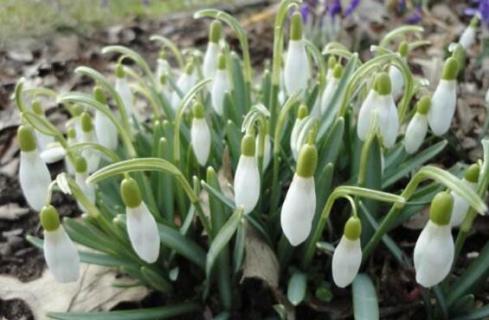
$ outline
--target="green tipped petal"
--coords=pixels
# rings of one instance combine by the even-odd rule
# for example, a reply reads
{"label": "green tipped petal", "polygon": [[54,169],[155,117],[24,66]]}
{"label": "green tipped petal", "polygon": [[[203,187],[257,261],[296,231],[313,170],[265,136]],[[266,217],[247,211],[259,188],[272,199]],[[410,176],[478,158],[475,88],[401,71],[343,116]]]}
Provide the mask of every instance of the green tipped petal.
{"label": "green tipped petal", "polygon": [[142,200],[140,189],[137,183],[134,179],[130,178],[125,178],[121,183],[120,188],[121,196],[124,203],[126,207],[133,208],[137,207],[141,204]]}
{"label": "green tipped petal", "polygon": [[211,23],[209,33],[209,42],[218,43],[221,38],[222,34],[222,24],[220,21],[216,20],[215,20]]}
{"label": "green tipped petal", "polygon": [[241,147],[241,155],[246,156],[255,156],[255,139],[251,134],[247,134],[242,138]]}
{"label": "green tipped petal", "polygon": [[295,40],[293,41],[301,40],[302,38],[302,31],[303,27],[302,16],[297,10],[292,16],[291,20],[290,33],[290,40]]}
{"label": "green tipped petal", "polygon": [[306,144],[301,148],[297,163],[296,173],[297,175],[305,178],[312,177],[314,174],[316,169],[318,156],[316,147],[310,144]]}
{"label": "green tipped petal", "polygon": [[459,70],[459,65],[457,61],[454,57],[449,57],[446,61],[444,65],[442,76],[442,79],[447,80],[455,80],[457,76]]}
{"label": "green tipped petal", "polygon": [[434,223],[441,226],[448,225],[451,218],[451,214],[453,206],[453,199],[452,195],[448,192],[439,192],[433,199],[431,204],[430,213],[430,220]]}
{"label": "green tipped petal", "polygon": [[93,126],[91,117],[89,113],[87,112],[83,112],[81,116],[81,126],[83,131],[86,132],[90,132],[93,130]]}
{"label": "green tipped petal", "polygon": [[473,183],[477,183],[479,178],[480,170],[480,166],[478,163],[474,163],[465,170],[464,175],[465,180],[466,180]]}
{"label": "green tipped petal", "polygon": [[51,205],[47,205],[42,208],[40,212],[40,222],[45,231],[54,231],[58,229],[60,224],[59,218],[59,214],[56,208]]}
{"label": "green tipped petal", "polygon": [[362,228],[360,219],[357,217],[353,216],[349,218],[345,224],[344,229],[344,236],[350,240],[354,241],[360,238]]}
{"label": "green tipped petal", "polygon": [[375,80],[374,87],[378,94],[381,95],[386,95],[391,94],[391,81],[389,76],[386,72],[382,72],[377,75]]}
{"label": "green tipped petal", "polygon": [[36,149],[36,139],[33,132],[31,128],[26,126],[19,126],[19,127],[17,131],[17,137],[20,147],[21,151],[26,152],[32,151]]}
{"label": "green tipped petal", "polygon": [[416,109],[418,113],[425,115],[427,114],[431,106],[431,97],[428,95],[424,95],[426,96],[421,97],[419,101],[417,102]]}

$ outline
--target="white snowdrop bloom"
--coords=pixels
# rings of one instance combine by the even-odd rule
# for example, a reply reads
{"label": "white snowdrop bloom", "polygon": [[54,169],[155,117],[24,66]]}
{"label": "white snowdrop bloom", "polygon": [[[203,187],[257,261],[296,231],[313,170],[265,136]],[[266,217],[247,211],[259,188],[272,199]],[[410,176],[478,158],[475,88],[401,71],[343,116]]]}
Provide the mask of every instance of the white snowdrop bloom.
{"label": "white snowdrop bloom", "polygon": [[[83,193],[88,199],[92,204],[95,204],[95,188],[93,184],[89,184],[86,180],[88,177],[87,162],[83,157],[79,157],[76,161],[75,170],[75,180],[78,185]],[[86,211],[86,208],[78,201],[78,206],[82,211]]]}
{"label": "white snowdrop bloom", "polygon": [[213,108],[218,115],[222,115],[224,110],[224,102],[225,94],[230,91],[230,83],[227,72],[226,65],[226,60],[224,55],[220,53],[219,58],[218,68],[216,72],[214,79],[212,83],[211,94],[211,99]]}
{"label": "white snowdrop bloom", "polygon": [[[97,109],[95,113],[95,122],[94,120],[95,132],[98,143],[104,147],[110,150],[114,150],[117,148],[118,140],[118,134],[117,129],[114,123],[103,113]],[[109,110],[111,112],[110,108],[107,103],[107,100],[103,91],[101,87],[96,86],[94,89],[94,96],[97,101],[102,104],[106,106]]]}
{"label": "white snowdrop bloom", "polygon": [[464,49],[467,50],[475,44],[476,40],[476,34],[478,23],[478,19],[479,18],[475,17],[471,20],[470,25],[466,27],[459,40],[458,43],[463,46]]}
{"label": "white snowdrop bloom", "polygon": [[58,282],[63,283],[73,282],[78,280],[80,272],[80,260],[78,252],[72,241],[68,236],[59,221],[59,215],[56,209],[52,206],[49,205],[42,208],[40,215],[41,223],[44,229],[44,242],[43,247],[44,255],[48,269],[53,276]]}
{"label": "white snowdrop bloom", "polygon": [[449,129],[455,112],[457,96],[456,87],[456,79],[458,72],[458,64],[455,58],[452,57],[446,60],[442,77],[434,93],[433,92],[431,107],[428,113],[428,122],[431,129],[435,135],[440,136],[446,133]]}
{"label": "white snowdrop bloom", "polygon": [[343,288],[351,284],[358,273],[362,259],[362,255],[360,239],[361,229],[361,221],[356,217],[350,217],[346,223],[344,229],[344,233],[338,245],[335,249],[332,260],[332,272],[333,280],[338,287]]}
{"label": "white snowdrop bloom", "polygon": [[128,117],[131,118],[134,112],[133,95],[128,83],[124,70],[122,65],[119,65],[116,70],[115,90],[121,98],[125,110]]}
{"label": "white snowdrop bloom", "polygon": [[377,105],[378,105],[378,99],[379,95],[375,89],[371,89],[362,104],[360,108],[357,123],[357,134],[360,140],[364,141],[367,137],[369,132],[370,126],[373,121],[373,115]]}
{"label": "white snowdrop bloom", "polygon": [[[453,198],[453,208],[451,214],[451,220],[450,222],[452,227],[456,227],[460,226],[465,218],[470,206],[468,202],[461,196],[452,190],[451,194]],[[462,178],[461,183],[471,190],[476,191],[480,170],[480,166],[476,163],[468,167],[465,171],[463,179]]]}
{"label": "white snowdrop bloom", "polygon": [[310,68],[304,42],[302,38],[302,18],[300,13],[296,12],[292,17],[291,26],[290,38],[284,66],[284,82],[287,94],[288,96],[300,92],[305,95],[310,75]]}
{"label": "white snowdrop bloom", "polygon": [[321,99],[321,114],[324,114],[328,112],[331,108],[330,104],[334,95],[337,90],[338,86],[342,73],[343,69],[341,65],[337,64],[334,69],[332,77],[328,80],[327,84]]}
{"label": "white snowdrop bloom", "polygon": [[164,54],[163,50],[160,54],[160,56],[157,60],[157,66],[155,74],[156,78],[155,80],[159,85],[160,93],[167,99],[171,98],[170,97],[169,92],[170,94],[170,89],[168,83],[168,78],[171,74],[171,68],[164,55]]}
{"label": "white snowdrop bloom", "polygon": [[404,80],[403,76],[401,72],[395,65],[391,65],[389,68],[389,76],[391,80],[392,86],[392,95],[396,98],[398,98],[402,93],[402,92],[404,85]]}
{"label": "white snowdrop bloom", "polygon": [[241,153],[236,170],[234,178],[234,195],[235,205],[238,207],[242,206],[245,214],[249,213],[255,208],[260,196],[260,176],[258,168],[257,160],[255,156],[256,147],[255,144],[255,139],[252,135],[246,134],[243,138],[241,144]]}
{"label": "white snowdrop bloom", "polygon": [[417,106],[417,111],[413,117],[410,121],[407,127],[405,135],[404,144],[405,149],[408,154],[413,154],[417,152],[424,141],[427,133],[428,128],[428,124],[426,115],[430,107],[431,101],[430,96],[424,96],[418,101]]}
{"label": "white snowdrop bloom", "polygon": [[127,230],[132,247],[138,256],[147,263],[154,263],[158,259],[160,248],[160,238],[156,221],[145,204],[142,200],[139,187],[134,179],[130,178],[125,178],[121,184],[121,193],[122,199],[126,207],[126,220]]}
{"label": "white snowdrop bloom", "polygon": [[191,61],[186,67],[184,71],[180,76],[177,81],[176,85],[182,93],[182,98],[177,91],[173,91],[171,98],[171,104],[172,108],[176,111],[180,104],[181,100],[191,89],[195,85],[197,78],[194,72],[194,67]]}
{"label": "white snowdrop bloom", "polygon": [[210,129],[205,118],[204,106],[198,102],[193,106],[193,117],[191,127],[191,143],[192,149],[196,158],[198,162],[201,166],[205,166],[207,162],[210,153],[211,145],[211,134]]}
{"label": "white snowdrop bloom", "polygon": [[218,58],[220,49],[218,44],[221,38],[222,30],[222,24],[217,19],[211,23],[209,33],[209,40],[207,48],[204,56],[202,68],[203,75],[205,79],[213,78],[216,72],[218,64]]}
{"label": "white snowdrop bloom", "polygon": [[[84,142],[97,143],[97,140],[95,132],[93,128],[92,120],[90,116],[87,112],[83,112],[81,116],[81,121],[82,131],[81,135],[80,142]],[[86,159],[88,166],[88,172],[91,173],[95,172],[98,168],[100,163],[100,154],[95,150],[87,148],[81,152],[82,156]]]}
{"label": "white snowdrop bloom", "polygon": [[314,173],[316,169],[317,161],[317,150],[313,145],[305,144],[301,150],[295,173],[284,200],[281,211],[281,226],[284,234],[292,246],[297,246],[306,240],[311,232],[312,224],[316,208],[316,197],[315,190]]}
{"label": "white snowdrop bloom", "polygon": [[54,142],[54,143],[49,144],[40,154],[42,160],[47,164],[49,164],[57,162],[62,160],[65,158],[66,152],[64,148],[58,143]]}
{"label": "white snowdrop bloom", "polygon": [[297,114],[296,120],[292,129],[290,139],[290,146],[294,160],[298,161],[297,160],[299,153],[300,149],[302,146],[299,142],[299,135],[303,122],[308,115],[308,109],[306,105],[302,103],[299,107]]}
{"label": "white snowdrop bloom", "polygon": [[[47,135],[35,129],[35,133],[37,144],[38,149],[41,153],[42,152],[47,149],[49,145],[55,142],[55,140],[53,136]],[[42,118],[45,118],[45,115],[44,110],[41,104],[38,100],[34,100],[32,103],[32,111],[37,115]]]}
{"label": "white snowdrop bloom", "polygon": [[17,136],[21,151],[20,155],[19,174],[19,180],[22,191],[26,200],[30,207],[38,211],[45,205],[48,199],[48,191],[51,180],[49,171],[45,163],[41,158],[37,149],[35,137],[31,129],[24,126],[20,126],[17,133]]}
{"label": "white snowdrop bloom", "polygon": [[430,219],[420,234],[415,246],[413,257],[416,274],[416,282],[425,287],[430,288],[440,283],[448,274],[452,266],[454,255],[454,242],[452,236],[450,222],[450,217],[453,205],[453,199],[449,192],[440,192],[434,198],[431,205],[430,214]]}
{"label": "white snowdrop bloom", "polygon": [[[271,138],[269,134],[265,134],[264,141],[264,145],[263,164],[263,170],[265,170],[268,166],[270,164],[272,151]],[[257,135],[255,143],[258,148],[259,145],[259,136]]]}

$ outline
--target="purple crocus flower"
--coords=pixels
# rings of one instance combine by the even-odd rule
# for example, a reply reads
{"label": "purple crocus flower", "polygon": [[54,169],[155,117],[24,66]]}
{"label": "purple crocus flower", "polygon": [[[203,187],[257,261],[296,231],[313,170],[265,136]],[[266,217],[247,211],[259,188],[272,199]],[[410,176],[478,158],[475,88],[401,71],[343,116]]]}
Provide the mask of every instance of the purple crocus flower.
{"label": "purple crocus flower", "polygon": [[405,22],[409,24],[415,24],[419,23],[422,19],[422,11],[420,7],[416,7],[414,11],[405,19]]}
{"label": "purple crocus flower", "polygon": [[487,25],[489,26],[489,0],[475,0],[477,1],[472,1],[477,4],[477,8],[469,8],[465,9],[465,13],[468,15],[478,15],[483,22]]}
{"label": "purple crocus flower", "polygon": [[300,8],[300,12],[302,16],[304,23],[306,23],[309,17],[310,13],[310,9],[308,4],[307,3],[303,3]]}
{"label": "purple crocus flower", "polygon": [[344,12],[344,16],[347,17],[352,14],[359,5],[361,0],[352,0],[347,7]]}
{"label": "purple crocus flower", "polygon": [[342,8],[340,0],[333,0],[328,6],[328,13],[331,17],[335,17],[337,15],[341,14],[342,10]]}

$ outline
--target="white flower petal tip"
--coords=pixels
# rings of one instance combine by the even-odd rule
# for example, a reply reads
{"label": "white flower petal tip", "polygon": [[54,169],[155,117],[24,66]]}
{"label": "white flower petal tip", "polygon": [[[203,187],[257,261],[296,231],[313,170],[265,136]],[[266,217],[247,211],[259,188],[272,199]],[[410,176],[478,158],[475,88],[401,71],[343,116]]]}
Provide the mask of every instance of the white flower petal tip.
{"label": "white flower petal tip", "polygon": [[416,272],[416,281],[424,287],[429,288],[439,284],[447,276],[451,269],[454,257],[454,244],[451,232],[450,224],[441,226],[434,223],[430,220],[421,233],[416,243],[414,250],[414,264]]}
{"label": "white flower petal tip", "polygon": [[464,31],[460,37],[459,42],[460,45],[466,50],[468,49],[475,44],[476,38],[476,29],[471,26],[468,26]]}
{"label": "white flower petal tip", "polygon": [[316,207],[316,199],[314,178],[312,177],[305,178],[295,174],[285,198],[281,211],[281,226],[284,234],[292,246],[297,246],[305,241],[308,237],[311,231],[312,225]]}
{"label": "white flower petal tip", "polygon": [[[263,169],[266,169],[270,163],[271,161],[271,155],[272,151],[271,146],[271,139],[270,135],[267,134],[265,137],[264,142],[264,146],[263,165]],[[259,138],[257,135],[256,139],[255,144],[256,142],[256,146],[259,146]]]}
{"label": "white flower petal tip", "polygon": [[343,235],[340,241],[334,252],[332,262],[332,272],[333,280],[338,287],[343,288],[351,284],[359,271],[362,259],[362,254],[360,240],[351,240],[344,236]]}
{"label": "white flower petal tip", "polygon": [[75,246],[64,230],[63,226],[60,225],[55,231],[44,231],[44,256],[49,270],[56,280],[61,283],[75,282],[79,279],[80,269],[80,260],[78,252]]}
{"label": "white flower petal tip", "polygon": [[191,143],[194,154],[198,162],[201,166],[205,166],[207,162],[210,153],[211,145],[211,135],[210,130],[205,118],[195,118],[192,120],[191,131]]}
{"label": "white flower petal tip", "polygon": [[408,154],[413,154],[417,152],[423,143],[427,133],[428,125],[426,116],[419,113],[416,113],[410,121],[406,130],[404,144],[405,149]]}
{"label": "white flower petal tip", "polygon": [[441,79],[432,97],[432,103],[428,113],[428,122],[431,129],[436,136],[440,136],[444,134],[449,130],[455,112],[457,96],[456,95],[456,80],[447,80]]}
{"label": "white flower petal tip", "polygon": [[305,95],[310,74],[309,64],[305,48],[305,44],[303,40],[290,40],[285,62],[284,67],[284,83],[286,91],[289,96],[296,93],[301,92]]}
{"label": "white flower petal tip", "polygon": [[22,151],[20,156],[19,179],[20,185],[26,200],[30,207],[37,211],[40,211],[47,201],[48,197],[48,191],[51,180],[49,171],[46,165],[40,156],[37,150],[36,150],[26,152]]}
{"label": "white flower petal tip", "polygon": [[[457,193],[452,191],[451,194],[453,198],[453,206],[450,223],[452,227],[457,227],[461,225],[468,211],[470,206],[468,202],[461,196]],[[473,183],[463,179],[461,183],[471,190],[476,191],[477,185],[476,183]]]}
{"label": "white flower petal tip", "polygon": [[141,259],[148,263],[153,263],[158,259],[160,248],[160,238],[156,222],[154,218],[144,203],[142,201],[139,206],[134,208],[126,207],[127,230],[131,244],[134,250]]}
{"label": "white flower petal tip", "polygon": [[129,117],[133,114],[133,96],[130,88],[126,79],[127,78],[116,78],[115,85],[115,89],[116,91],[119,95],[123,103],[126,112]]}
{"label": "white flower petal tip", "polygon": [[404,80],[403,76],[401,72],[396,66],[392,65],[391,65],[389,69],[389,76],[391,80],[392,90],[392,95],[397,99],[402,93],[404,85]]}
{"label": "white flower petal tip", "polygon": [[255,156],[248,156],[242,155],[239,160],[234,179],[234,184],[235,202],[236,206],[243,206],[245,215],[246,214],[250,213],[255,207],[259,199],[260,193],[260,177],[257,162]]}
{"label": "white flower petal tip", "polygon": [[95,131],[98,143],[110,150],[114,150],[117,148],[118,140],[118,135],[117,130],[115,126],[110,119],[101,112],[97,110],[94,123],[95,127]]}
{"label": "white flower petal tip", "polygon": [[46,149],[41,152],[40,156],[43,161],[47,164],[55,163],[64,159],[66,153],[65,149],[58,144],[50,144]]}
{"label": "white flower petal tip", "polygon": [[210,78],[214,77],[215,73],[216,73],[218,61],[218,57],[220,49],[218,44],[214,42],[209,42],[204,57],[203,61],[202,70],[204,78]]}
{"label": "white flower petal tip", "polygon": [[218,115],[222,115],[224,110],[224,102],[225,94],[230,90],[230,86],[226,69],[222,70],[218,70],[215,75],[211,90],[211,99],[213,108]]}

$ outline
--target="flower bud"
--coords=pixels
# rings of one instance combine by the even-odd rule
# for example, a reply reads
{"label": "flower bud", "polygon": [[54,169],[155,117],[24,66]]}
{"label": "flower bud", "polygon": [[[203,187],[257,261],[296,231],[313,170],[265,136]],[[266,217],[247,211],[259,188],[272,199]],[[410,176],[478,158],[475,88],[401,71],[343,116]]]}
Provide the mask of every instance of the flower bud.
{"label": "flower bud", "polygon": [[292,17],[291,28],[291,32],[288,49],[284,65],[284,82],[286,91],[289,96],[296,93],[301,92],[305,94],[307,88],[307,84],[310,76],[310,69],[304,42],[302,38],[302,19],[300,13],[296,12]]}
{"label": "flower bud", "polygon": [[[123,68],[122,65],[118,65],[117,69],[120,74],[116,77],[115,84],[115,90],[120,97],[125,110],[128,117],[131,117],[133,113],[133,96],[131,90],[127,81],[127,79],[123,73]],[[120,69],[122,72],[119,72]]]}
{"label": "flower bud", "polygon": [[474,17],[471,21],[469,25],[465,29],[460,38],[458,43],[466,50],[473,46],[476,40],[476,33],[478,25],[478,18]]}
{"label": "flower bud", "polygon": [[241,155],[239,159],[234,179],[234,183],[235,203],[237,207],[243,206],[245,215],[246,214],[250,213],[255,207],[258,201],[260,194],[260,177],[257,162],[255,155],[255,139],[251,134],[247,134],[242,138],[241,149]]}
{"label": "flower bud", "polygon": [[222,34],[222,24],[216,19],[210,26],[209,36],[209,40],[207,48],[205,53],[202,68],[203,66],[203,72],[204,78],[213,78],[217,69],[218,57],[220,49],[218,43],[221,38]]}
{"label": "flower bud", "polygon": [[208,125],[205,119],[205,115],[204,106],[199,102],[194,104],[192,109],[193,117],[191,127],[191,143],[194,154],[197,160],[201,166],[205,166],[207,162],[209,155],[211,147],[211,133]]}
{"label": "flower bud", "polygon": [[126,207],[133,208],[137,207],[141,204],[142,200],[142,199],[139,187],[137,183],[134,179],[130,178],[125,178],[121,183],[120,190],[122,199]]}
{"label": "flower bud", "polygon": [[331,109],[331,105],[332,99],[334,95],[337,90],[340,79],[342,75],[343,70],[342,65],[338,63],[334,68],[332,75],[329,79],[327,83],[323,94],[321,100],[321,114],[325,114]]}
{"label": "flower bud", "polygon": [[[104,147],[110,150],[114,150],[117,148],[118,140],[118,136],[117,129],[114,124],[107,116],[97,109],[95,113],[95,134],[99,143]],[[101,87],[97,86],[93,89],[93,94],[96,100],[100,103],[107,105],[107,99]]]}
{"label": "flower bud", "polygon": [[303,26],[302,17],[300,13],[301,12],[296,11],[292,16],[291,20],[290,31],[290,39],[295,41],[303,39],[302,38],[302,34]]}
{"label": "flower bud", "polygon": [[427,133],[428,125],[426,114],[427,114],[430,107],[431,101],[430,96],[423,96],[418,102],[416,107],[417,111],[409,123],[406,130],[404,143],[405,149],[408,154],[413,154],[417,152],[421,146],[425,139]]}
{"label": "flower bud", "polygon": [[339,287],[343,288],[351,284],[358,273],[362,259],[362,254],[360,241],[361,227],[361,221],[356,217],[350,217],[346,223],[344,229],[344,233],[339,243],[334,252],[332,262],[332,273],[335,284]]}
{"label": "flower bud", "polygon": [[[457,193],[451,190],[451,194],[453,198],[453,208],[451,212],[451,218],[450,223],[453,227],[457,227],[461,225],[464,220],[466,216],[470,206],[466,199]],[[461,183],[471,190],[476,191],[477,187],[478,177],[479,179],[480,168],[479,164],[475,163],[470,166],[465,170],[463,180],[462,178]]]}
{"label": "flower bud", "polygon": [[226,59],[225,55],[221,53],[218,59],[218,68],[215,74],[214,80],[212,84],[211,92],[211,96],[212,104],[213,108],[218,115],[222,115],[224,108],[224,102],[225,94],[230,91],[230,83],[227,72],[226,67]]}

